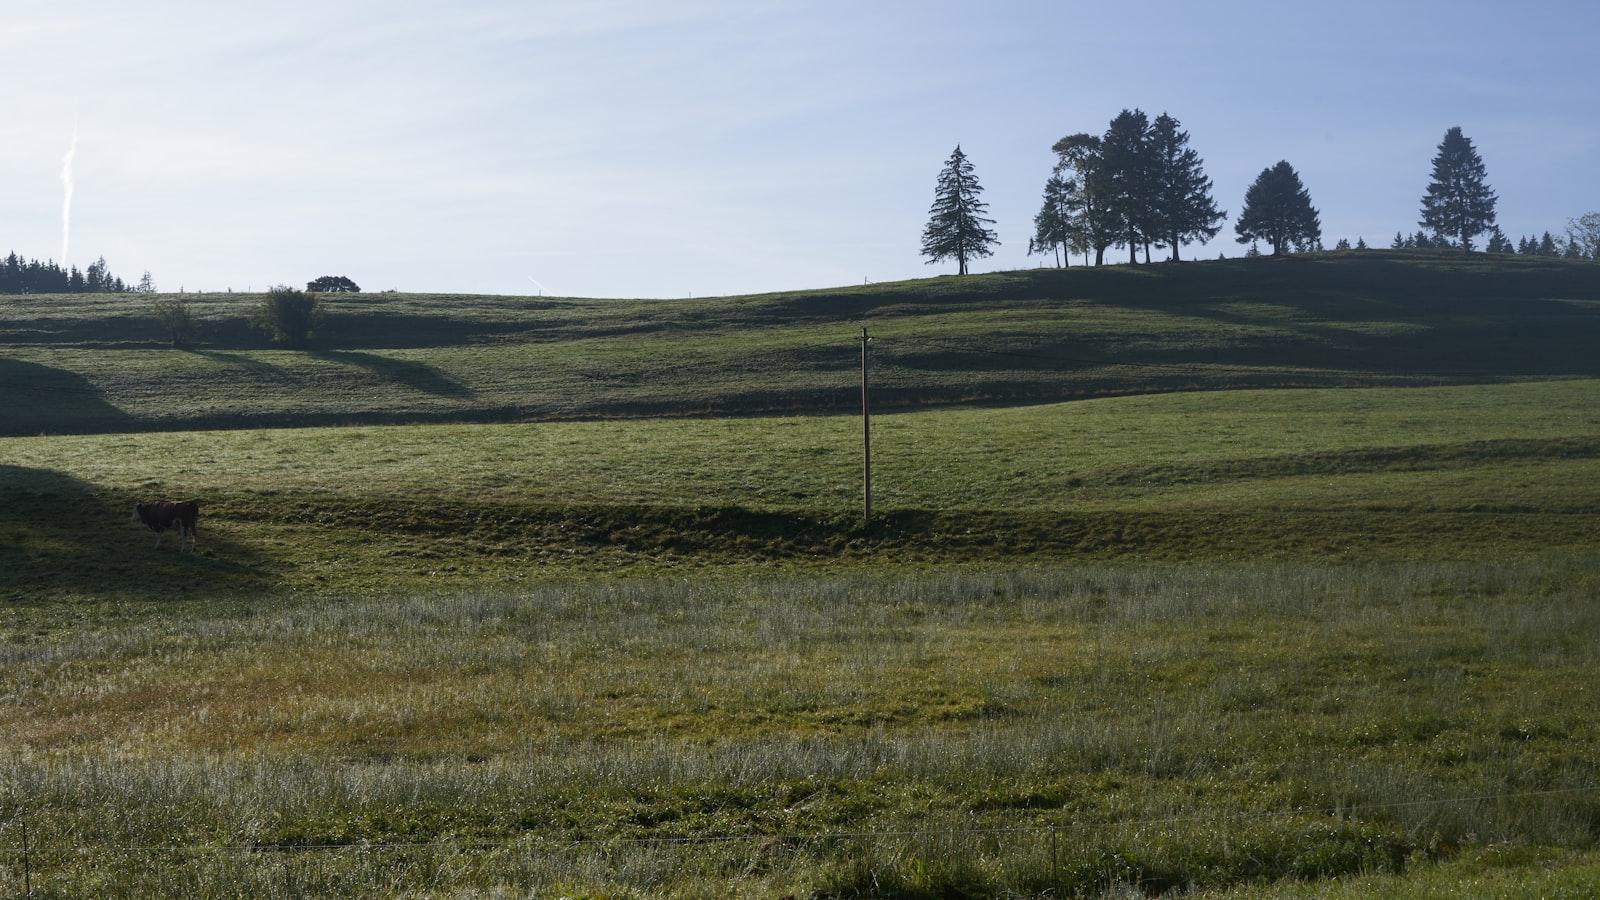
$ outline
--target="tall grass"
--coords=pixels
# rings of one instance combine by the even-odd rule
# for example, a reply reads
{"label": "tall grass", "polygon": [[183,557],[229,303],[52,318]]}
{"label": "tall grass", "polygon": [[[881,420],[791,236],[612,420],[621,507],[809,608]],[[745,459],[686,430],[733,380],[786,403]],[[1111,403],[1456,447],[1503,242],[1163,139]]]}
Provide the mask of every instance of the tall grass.
{"label": "tall grass", "polygon": [[[1593,560],[1514,564],[1043,567],[993,572],[643,580],[326,602],[270,601],[230,616],[195,615],[3,649],[0,851],[16,848],[19,816],[29,817],[40,883],[64,893],[286,896],[306,892],[558,890],[659,894],[1096,892],[1121,883],[1161,889],[1404,870],[1495,842],[1586,850],[1600,837],[1600,719],[1589,676],[1600,657]],[[0,853],[0,877],[15,876],[15,853]]]}

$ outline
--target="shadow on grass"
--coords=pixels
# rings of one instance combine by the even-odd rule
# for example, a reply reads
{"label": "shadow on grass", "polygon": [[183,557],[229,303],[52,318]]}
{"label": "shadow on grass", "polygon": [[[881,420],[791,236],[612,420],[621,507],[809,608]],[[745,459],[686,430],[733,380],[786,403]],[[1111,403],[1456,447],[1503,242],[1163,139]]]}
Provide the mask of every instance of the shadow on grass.
{"label": "shadow on grass", "polygon": [[432,366],[423,363],[398,359],[365,352],[342,350],[311,350],[310,354],[315,358],[363,369],[382,379],[423,393],[446,398],[464,398],[472,396],[473,392],[470,388]]}
{"label": "shadow on grass", "polygon": [[126,427],[133,419],[107,400],[99,388],[77,373],[37,363],[0,357],[0,435],[41,434],[69,430],[116,430]]}
{"label": "shadow on grass", "polygon": [[148,600],[175,599],[210,591],[256,592],[272,586],[259,553],[208,528],[203,497],[196,552],[180,554],[170,533],[159,548],[153,547],[153,535],[130,520],[134,496],[100,490],[91,484],[55,470],[0,464],[0,600],[25,601],[67,594]]}

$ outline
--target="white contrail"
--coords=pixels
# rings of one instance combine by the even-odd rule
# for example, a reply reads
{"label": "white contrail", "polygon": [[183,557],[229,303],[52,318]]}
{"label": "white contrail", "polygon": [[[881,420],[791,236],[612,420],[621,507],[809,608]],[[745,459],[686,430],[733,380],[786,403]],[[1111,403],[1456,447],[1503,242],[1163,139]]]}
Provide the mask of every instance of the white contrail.
{"label": "white contrail", "polygon": [[71,207],[75,184],[74,179],[73,166],[78,138],[78,124],[75,116],[74,129],[69,147],[64,157],[60,178],[64,187],[64,194],[62,211],[63,243],[60,264],[63,269],[68,268],[68,256],[70,244]]}
{"label": "white contrail", "polygon": [[548,290],[545,286],[532,276],[528,274],[527,279],[537,286],[542,294]]}

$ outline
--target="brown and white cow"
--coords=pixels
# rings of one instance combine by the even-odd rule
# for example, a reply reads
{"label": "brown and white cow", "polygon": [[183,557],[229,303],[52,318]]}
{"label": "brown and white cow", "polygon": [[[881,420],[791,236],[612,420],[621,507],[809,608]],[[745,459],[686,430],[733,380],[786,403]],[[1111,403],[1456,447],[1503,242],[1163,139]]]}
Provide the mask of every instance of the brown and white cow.
{"label": "brown and white cow", "polygon": [[155,546],[160,547],[164,531],[175,528],[179,531],[181,552],[186,539],[191,550],[194,546],[198,517],[198,502],[157,501],[149,503],[138,503],[134,505],[132,519],[150,529],[156,536]]}

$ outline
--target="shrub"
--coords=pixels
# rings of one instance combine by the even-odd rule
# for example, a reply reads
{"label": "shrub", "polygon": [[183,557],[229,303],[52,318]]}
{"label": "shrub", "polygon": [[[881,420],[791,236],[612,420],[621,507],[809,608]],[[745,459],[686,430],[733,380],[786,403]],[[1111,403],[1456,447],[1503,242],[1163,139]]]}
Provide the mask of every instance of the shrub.
{"label": "shrub", "polygon": [[276,342],[292,346],[304,345],[309,340],[321,317],[321,304],[316,295],[296,290],[287,286],[280,285],[270,288],[254,319],[255,324],[264,331]]}
{"label": "shrub", "polygon": [[192,339],[195,329],[195,323],[186,299],[179,297],[168,297],[157,300],[153,305],[155,317],[169,336],[172,347],[177,348],[186,345]]}

